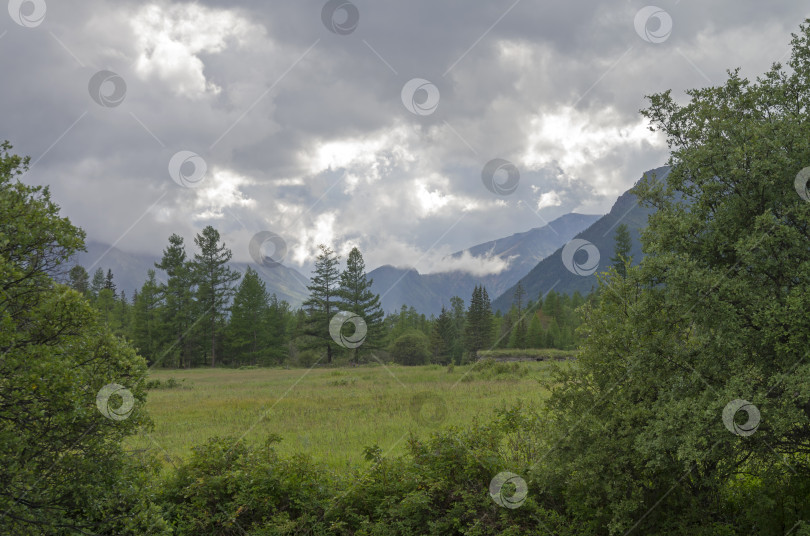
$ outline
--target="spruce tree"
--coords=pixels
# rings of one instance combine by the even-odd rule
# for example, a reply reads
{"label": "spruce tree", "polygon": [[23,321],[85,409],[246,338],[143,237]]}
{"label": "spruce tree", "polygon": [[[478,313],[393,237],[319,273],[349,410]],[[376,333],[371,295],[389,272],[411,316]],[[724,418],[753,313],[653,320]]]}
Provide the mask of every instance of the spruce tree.
{"label": "spruce tree", "polygon": [[233,283],[240,279],[240,274],[232,270],[228,265],[232,257],[232,253],[223,242],[220,246],[220,234],[215,228],[209,225],[196,235],[195,242],[200,251],[194,255],[192,263],[192,273],[197,286],[197,299],[200,306],[201,316],[201,325],[205,327],[210,343],[210,362],[212,367],[216,365],[216,350],[219,331],[229,302],[234,292]]}
{"label": "spruce tree", "polygon": [[430,347],[435,361],[443,364],[449,362],[451,359],[452,346],[456,336],[454,323],[450,312],[443,306],[439,316],[435,321],[431,334],[430,341]]}
{"label": "spruce tree", "polygon": [[183,237],[173,233],[168,239],[169,245],[165,248],[160,263],[155,263],[155,267],[164,271],[167,276],[167,281],[159,287],[160,297],[164,305],[161,309],[162,316],[158,333],[161,341],[159,359],[163,362],[175,364],[181,368],[193,365],[192,352],[194,339],[190,333],[197,320],[197,309],[194,297],[195,283],[192,275],[190,261],[187,260]]}
{"label": "spruce tree", "polygon": [[481,342],[482,348],[491,346],[493,339],[493,317],[490,298],[489,297],[486,289],[482,284],[481,289],[481,303],[482,307],[481,312],[481,319],[480,323],[481,327]]}
{"label": "spruce tree", "polygon": [[453,333],[453,340],[451,346],[451,355],[455,364],[461,364],[463,355],[464,345],[464,331],[466,320],[466,313],[463,299],[457,296],[453,296],[450,300],[450,310],[453,326],[452,335]]}
{"label": "spruce tree", "polygon": [[491,304],[486,289],[482,286],[477,285],[473,291],[469,308],[467,314],[465,332],[465,340],[466,346],[471,358],[475,358],[478,351],[491,345],[492,339],[492,328],[493,324],[492,319]]}
{"label": "spruce tree", "polygon": [[149,269],[146,281],[139,292],[135,294],[133,309],[133,329],[132,337],[134,345],[150,365],[157,359],[160,346],[161,318],[161,307],[162,303],[161,290],[156,280],[154,269]]}
{"label": "spruce tree", "polygon": [[132,315],[131,304],[128,302],[125,291],[122,290],[116,303],[115,308],[115,324],[118,330],[117,334],[126,339],[131,339],[131,325]]}
{"label": "spruce tree", "polygon": [[339,258],[333,250],[325,245],[319,244],[320,253],[316,259],[311,284],[307,286],[310,293],[309,297],[303,304],[308,314],[308,319],[304,331],[305,335],[318,346],[324,347],[326,351],[327,363],[332,363],[333,348],[337,347],[330,333],[329,326],[332,316],[339,311],[339,299],[337,294],[339,286]]}
{"label": "spruce tree", "polygon": [[269,301],[269,306],[266,312],[265,327],[266,325],[266,357],[270,363],[280,364],[288,354],[289,334],[295,322],[289,303],[283,300],[280,301],[275,294],[271,294]]}
{"label": "spruce tree", "polygon": [[515,322],[513,329],[514,334],[509,346],[513,348],[519,348],[521,349],[526,347],[526,340],[527,328],[523,314],[523,301],[526,294],[521,282],[519,281],[513,296],[513,304],[516,313]]}
{"label": "spruce tree", "polygon": [[229,351],[228,360],[235,365],[242,365],[247,364],[254,365],[264,362],[264,357],[268,354],[269,334],[268,318],[269,306],[269,296],[267,292],[265,283],[260,279],[256,271],[248,267],[236,291],[231,308],[231,313],[226,334],[226,347]]}
{"label": "spruce tree", "polygon": [[543,330],[540,318],[536,312],[531,315],[527,332],[527,346],[530,348],[543,348]]}
{"label": "spruce tree", "polygon": [[[340,309],[360,316],[365,322],[368,330],[363,346],[367,348],[373,348],[382,346],[382,323],[384,314],[381,308],[379,295],[375,294],[371,291],[373,280],[368,280],[363,258],[357,247],[351,250],[347,258],[346,268],[341,274],[337,293]],[[356,363],[359,348],[353,348],[353,358]]]}
{"label": "spruce tree", "polygon": [[632,246],[632,240],[627,226],[623,223],[617,226],[615,236],[614,254],[610,259],[614,267],[621,277],[626,277],[626,264],[630,264],[632,260],[630,253]]}
{"label": "spruce tree", "polygon": [[109,290],[112,292],[112,296],[115,297],[117,296],[115,283],[113,281],[113,274],[111,270],[112,269],[108,269],[106,275],[104,284],[104,288]]}
{"label": "spruce tree", "polygon": [[90,290],[89,275],[83,266],[76,264],[70,270],[68,274],[68,285],[73,289],[85,296],[87,296]]}
{"label": "spruce tree", "polygon": [[96,299],[99,293],[105,286],[105,277],[104,272],[102,268],[97,268],[94,273],[90,287],[90,294],[92,299]]}
{"label": "spruce tree", "polygon": [[113,331],[115,331],[114,320],[115,296],[112,290],[107,288],[102,288],[98,293],[97,297],[94,304],[96,309],[99,311],[101,320]]}

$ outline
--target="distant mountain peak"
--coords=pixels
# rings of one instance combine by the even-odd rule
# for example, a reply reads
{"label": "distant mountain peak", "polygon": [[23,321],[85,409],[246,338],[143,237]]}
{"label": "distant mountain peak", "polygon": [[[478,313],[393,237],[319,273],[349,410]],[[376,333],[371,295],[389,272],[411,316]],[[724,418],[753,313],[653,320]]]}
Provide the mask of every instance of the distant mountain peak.
{"label": "distant mountain peak", "polygon": [[422,274],[410,267],[397,268],[390,265],[380,266],[368,275],[374,280],[373,292],[381,294],[383,309],[387,311],[398,310],[402,304],[409,305],[426,314],[439,314],[442,305],[448,306],[451,297],[455,295],[468,301],[474,285],[483,284],[487,289],[489,294],[494,297],[515,283],[543,258],[551,253],[601,216],[572,213],[559,217],[545,225],[479,244],[446,256],[445,259],[462,259],[468,257],[470,263],[479,263],[485,259],[498,260],[506,265],[496,272],[492,271],[484,275],[475,275],[475,270],[460,267],[447,270]]}
{"label": "distant mountain peak", "polygon": [[[631,188],[619,196],[608,213],[580,232],[573,237],[588,241],[599,251],[599,264],[595,273],[585,276],[576,274],[564,266],[562,259],[562,246],[551,254],[538,262],[520,281],[529,299],[535,300],[552,289],[556,292],[571,294],[577,291],[586,294],[597,286],[596,274],[608,268],[614,249],[614,235],[619,224],[626,224],[633,240],[631,255],[636,263],[642,256],[639,231],[647,226],[647,219],[654,209],[641,206]],[[503,290],[493,302],[493,308],[505,312],[511,307],[516,282],[511,286]],[[654,176],[656,180],[664,179],[669,171],[669,167],[664,166],[645,172],[634,186],[646,177]]]}

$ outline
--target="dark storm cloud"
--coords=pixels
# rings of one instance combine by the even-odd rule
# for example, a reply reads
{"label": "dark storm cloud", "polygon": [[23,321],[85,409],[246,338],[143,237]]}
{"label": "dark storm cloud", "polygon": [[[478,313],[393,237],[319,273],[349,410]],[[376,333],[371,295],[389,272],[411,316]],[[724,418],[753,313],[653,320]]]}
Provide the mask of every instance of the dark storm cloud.
{"label": "dark storm cloud", "polygon": [[[237,257],[246,260],[250,237],[261,229],[281,233],[289,243],[288,261],[306,267],[319,240],[332,242],[340,249],[360,245],[371,268],[384,262],[430,269],[447,252],[540,225],[568,211],[601,212],[645,170],[662,164],[667,155],[661,140],[645,130],[637,111],[645,105],[644,95],[671,88],[679,99],[687,88],[722,82],[727,68],[741,66],[747,76],[755,76],[788,52],[789,37],[806,15],[795,2],[659,2],[672,19],[672,33],[660,43],[645,42],[634,30],[634,17],[644,2],[402,2],[357,0],[358,28],[344,36],[328,31],[321,19],[322,2],[105,2],[49,3],[43,23],[28,29],[0,16],[3,136],[36,162],[26,181],[49,184],[65,213],[96,239],[134,250],[158,252],[173,231],[189,237],[208,222],[223,230]],[[521,181],[513,195],[498,197],[481,184],[481,168],[494,157],[511,161],[521,170]],[[170,158],[183,149],[203,157],[209,171],[197,189],[181,189],[167,172]],[[440,96],[434,112],[419,116],[408,111],[400,98],[404,84],[415,77],[431,82]],[[127,85],[122,103],[106,107],[91,99],[87,84],[101,69],[117,73]]]}

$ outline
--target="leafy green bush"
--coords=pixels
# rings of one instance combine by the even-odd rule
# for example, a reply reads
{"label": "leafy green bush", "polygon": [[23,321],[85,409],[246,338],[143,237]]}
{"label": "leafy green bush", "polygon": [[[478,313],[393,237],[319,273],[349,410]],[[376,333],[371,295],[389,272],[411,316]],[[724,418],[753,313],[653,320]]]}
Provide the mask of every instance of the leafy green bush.
{"label": "leafy green bush", "polygon": [[70,533],[116,534],[165,534],[166,527],[155,504],[146,462],[133,463],[126,456],[120,442],[151,424],[144,410],[146,362],[124,341],[113,335],[84,297],[77,292],[54,282],[51,277],[77,251],[84,248],[84,233],[59,215],[59,207],[51,201],[48,189],[24,184],[18,177],[27,170],[28,161],[10,153],[9,143],[0,144],[0,460],[0,530],[5,534],[60,535]]}
{"label": "leafy green bush", "polygon": [[393,341],[389,350],[392,357],[396,363],[408,366],[429,364],[431,353],[429,349],[429,338],[422,331],[412,330],[403,334]]}
{"label": "leafy green bush", "polygon": [[154,378],[146,381],[145,386],[146,390],[161,389],[167,389],[182,388],[187,387],[184,385],[185,379],[178,380],[172,377],[162,381],[158,378]]}

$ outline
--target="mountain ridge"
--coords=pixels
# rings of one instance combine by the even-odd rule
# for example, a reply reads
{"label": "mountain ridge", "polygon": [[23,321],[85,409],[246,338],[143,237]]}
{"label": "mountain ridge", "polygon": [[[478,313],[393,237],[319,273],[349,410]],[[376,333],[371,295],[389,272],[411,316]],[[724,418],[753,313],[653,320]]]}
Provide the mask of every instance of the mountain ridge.
{"label": "mountain ridge", "polygon": [[568,213],[545,225],[472,246],[447,256],[453,258],[460,258],[465,252],[476,257],[486,256],[502,258],[517,257],[500,273],[480,276],[458,270],[422,274],[412,267],[398,267],[388,264],[374,269],[367,275],[373,280],[372,291],[380,295],[384,312],[398,311],[402,305],[410,306],[427,315],[437,315],[443,306],[449,306],[449,300],[454,295],[468,300],[475,285],[483,284],[491,296],[497,295],[515,283],[543,258],[550,254],[580,231],[603,216],[574,213]]}
{"label": "mountain ridge", "polygon": [[[602,272],[610,265],[610,257],[613,256],[616,229],[620,223],[626,224],[632,240],[631,256],[636,264],[643,256],[640,239],[641,230],[646,226],[649,215],[656,211],[652,208],[641,206],[631,188],[619,196],[609,212],[573,238],[583,240],[595,246],[600,258],[595,270],[587,275],[579,275],[567,267],[563,261],[563,246],[541,261],[520,280],[528,299],[534,300],[552,290],[559,293],[571,294],[578,291],[584,295],[597,287],[597,273]],[[506,312],[510,309],[517,282],[499,295],[492,302],[494,311]],[[645,172],[635,184],[646,178],[664,179],[670,170],[666,165]],[[588,252],[581,248],[572,257],[570,262],[580,264],[592,261],[584,258]]]}

